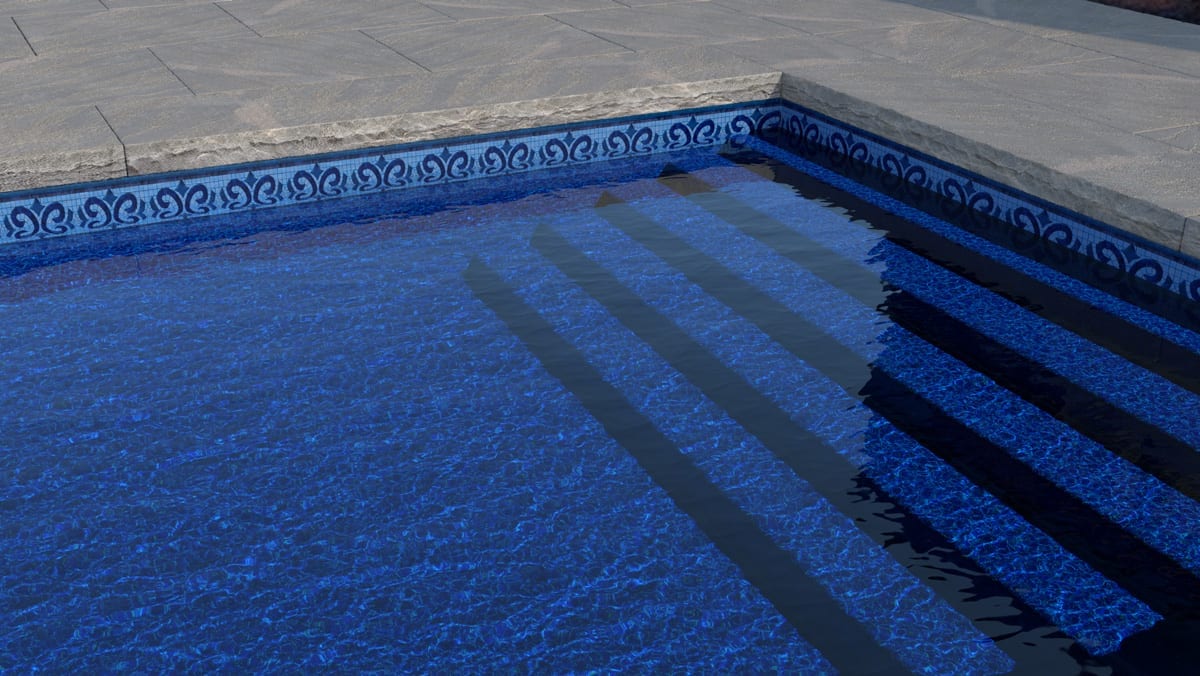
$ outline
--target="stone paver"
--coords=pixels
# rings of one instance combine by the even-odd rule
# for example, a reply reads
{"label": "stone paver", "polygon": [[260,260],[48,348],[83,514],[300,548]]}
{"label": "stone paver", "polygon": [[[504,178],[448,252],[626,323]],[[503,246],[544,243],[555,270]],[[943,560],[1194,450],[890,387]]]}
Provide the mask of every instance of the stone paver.
{"label": "stone paver", "polygon": [[1200,27],[1079,0],[398,0],[0,0],[0,133],[15,141],[0,158],[0,191],[117,176],[674,109],[783,94],[806,105],[1194,256],[1200,253]]}
{"label": "stone paver", "polygon": [[178,6],[158,6],[89,12],[44,13],[13,17],[36,53],[42,57],[78,52],[95,54],[126,51],[132,47],[143,47],[195,41],[202,37],[207,40],[252,35],[250,30],[214,4],[194,4]]}
{"label": "stone paver", "polygon": [[[437,25],[419,28],[399,27],[366,30],[367,34],[430,71],[533,60],[593,55],[632,51],[616,43],[577,29],[547,16],[530,15],[461,21],[446,25]],[[527,39],[530,35],[538,36],[534,42]]]}
{"label": "stone paver", "polygon": [[219,7],[261,36],[292,35],[355,29],[426,25],[452,22],[451,18],[420,3],[410,0],[394,0],[386,3],[375,0],[339,0],[333,3],[326,0],[230,0]]}
{"label": "stone paver", "polygon": [[6,60],[26,57],[34,55],[26,40],[14,22],[0,20],[0,60]]}
{"label": "stone paver", "polygon": [[838,0],[805,0],[799,3],[792,0],[714,0],[719,4],[743,14],[759,17],[815,35],[941,22],[956,19],[954,15],[918,6],[890,0],[856,0],[849,2]]}
{"label": "stone paver", "polygon": [[1180,148],[1194,152],[1200,152],[1200,124],[1190,124],[1160,129],[1156,129],[1139,132],[1140,136],[1152,139]]}
{"label": "stone paver", "polygon": [[1048,92],[1054,92],[1053,107],[1075,117],[1092,119],[1125,131],[1136,132],[1200,122],[1200,80],[1192,76],[1115,57],[1026,69],[1015,72],[997,73],[988,79],[989,84],[1024,100],[1043,100]]}
{"label": "stone paver", "polygon": [[197,94],[379,76],[393,74],[412,74],[424,72],[420,66],[361,31],[308,34],[302,41],[292,36],[263,38],[252,36],[221,40],[170,45],[152,48],[152,52],[193,92]]}
{"label": "stone paver", "polygon": [[[134,96],[154,97],[190,93],[185,86],[149,49],[143,48],[106,55],[102,58],[80,54],[49,57],[41,56],[0,62],[0,110],[11,108],[26,109],[31,107],[92,105]],[[60,129],[48,128],[46,134],[60,133]]]}
{"label": "stone paver", "polygon": [[[458,19],[471,19],[595,10],[600,9],[613,9],[635,4],[630,2],[618,2],[614,0],[495,0],[488,2],[481,2],[470,0],[431,0],[423,3],[448,16]],[[655,3],[638,3],[640,4],[659,4]]]}
{"label": "stone paver", "polygon": [[716,44],[771,37],[790,36],[800,40],[804,34],[794,29],[753,16],[739,13],[714,3],[702,2],[672,4],[590,11],[582,11],[553,15],[560,21],[636,51],[641,51],[669,45]]}
{"label": "stone paver", "polygon": [[[5,133],[5,153],[12,158],[32,158],[37,162],[36,173],[20,162],[0,162],[0,184],[21,185],[32,173],[44,184],[80,182],[116,178],[126,175],[127,171],[122,145],[95,106],[31,106],[24,108],[0,109],[0,127]],[[47,129],[57,130],[54,134],[42,133]]]}
{"label": "stone paver", "polygon": [[989,73],[1106,58],[1106,54],[1058,41],[1048,40],[1006,28],[961,18],[952,18],[944,21],[840,32],[827,36],[839,42],[906,63],[932,68],[948,75],[963,77],[974,77]]}

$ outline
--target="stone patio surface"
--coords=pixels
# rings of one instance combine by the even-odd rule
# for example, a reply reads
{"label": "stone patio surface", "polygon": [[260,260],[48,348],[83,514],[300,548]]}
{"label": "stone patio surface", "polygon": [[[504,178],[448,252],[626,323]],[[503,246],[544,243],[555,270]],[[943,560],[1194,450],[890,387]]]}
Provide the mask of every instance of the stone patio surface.
{"label": "stone patio surface", "polygon": [[1193,256],[1200,256],[1200,27],[1078,0],[345,0],[0,0],[0,192],[20,189],[773,97],[779,95]]}

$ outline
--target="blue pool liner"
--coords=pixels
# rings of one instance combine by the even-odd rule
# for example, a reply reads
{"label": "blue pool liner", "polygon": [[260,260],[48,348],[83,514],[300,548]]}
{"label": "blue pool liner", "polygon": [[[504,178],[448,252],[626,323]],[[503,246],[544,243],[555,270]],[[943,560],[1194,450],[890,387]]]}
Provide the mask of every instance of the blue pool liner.
{"label": "blue pool liner", "polygon": [[[506,271],[505,278],[520,289],[527,301],[553,323],[557,331],[584,352],[591,362],[714,480],[758,520],[765,531],[792,552],[813,577],[819,580],[850,614],[868,626],[877,639],[918,673],[1005,673],[1013,662],[984,636],[909,573],[758,442],[596,303],[577,289],[549,263],[529,249],[488,255],[491,264]],[[556,226],[565,231],[592,226],[587,213],[556,217]],[[936,646],[922,639],[938,635]]]}
{"label": "blue pool liner", "polygon": [[1162,317],[1004,247],[989,241],[896,199],[875,191],[791,152],[757,138],[744,138],[738,143],[801,169],[809,174],[915,223],[947,239],[965,246],[1043,283],[1086,301],[1113,315],[1127,320],[1155,334],[1200,354],[1200,335]]}
{"label": "blue pool liner", "polygon": [[[338,670],[356,671],[611,670],[831,671],[780,616],[460,281],[465,259],[454,212],[425,218],[419,238],[400,230],[373,240],[333,242],[338,228],[247,236],[213,248],[140,256],[144,275],[104,281],[105,289],[71,288],[0,309],[7,357],[0,366],[0,403],[9,413],[0,442],[0,469],[9,480],[0,495],[5,515],[0,535],[0,669],[17,671]],[[471,233],[473,243],[503,250],[513,233],[484,225]]]}
{"label": "blue pool liner", "polygon": [[[1102,654],[1116,649],[1123,638],[1152,625],[1160,616],[1069,553],[882,419],[874,416],[818,372],[791,356],[753,327],[707,297],[656,258],[599,220],[590,239],[579,242],[580,248],[618,274],[625,284],[674,320],[800,422],[857,463],[884,488],[909,505],[1001,581],[1090,649]],[[730,253],[728,241],[719,243],[702,227],[707,214],[698,209],[689,213],[688,204],[675,199],[635,205],[700,249],[728,261],[755,259]],[[795,299],[809,296],[803,285],[794,287]],[[769,275],[780,274],[765,262],[761,267]],[[876,327],[876,343],[881,334],[887,325]],[[794,392],[807,392],[804,398],[795,397]]]}

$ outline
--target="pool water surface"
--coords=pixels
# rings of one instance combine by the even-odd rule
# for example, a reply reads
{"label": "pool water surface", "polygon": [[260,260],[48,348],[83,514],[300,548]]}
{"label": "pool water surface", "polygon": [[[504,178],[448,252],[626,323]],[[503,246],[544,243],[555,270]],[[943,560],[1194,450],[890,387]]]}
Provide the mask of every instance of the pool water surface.
{"label": "pool water surface", "polygon": [[1198,657],[1187,638],[1200,626],[1200,368],[1200,316],[1191,305],[1146,298],[1136,278],[1087,282],[1069,254],[1013,252],[993,230],[964,228],[857,184],[759,138],[720,147],[297,207],[4,247],[0,254],[0,405],[5,412],[0,440],[0,668],[15,670],[373,670],[434,672],[655,671],[846,673],[1168,673]]}

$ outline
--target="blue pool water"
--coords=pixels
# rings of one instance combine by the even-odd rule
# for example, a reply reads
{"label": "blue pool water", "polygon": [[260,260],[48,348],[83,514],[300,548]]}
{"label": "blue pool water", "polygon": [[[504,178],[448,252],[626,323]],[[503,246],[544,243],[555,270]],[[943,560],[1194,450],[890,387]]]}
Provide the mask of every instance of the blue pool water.
{"label": "blue pool water", "polygon": [[856,181],[758,138],[742,144],[234,216],[2,247],[0,251],[0,473],[0,670],[27,671],[307,670],[459,672],[656,671],[846,673],[1174,673],[1194,662],[1200,622],[1200,343],[1198,313],[1041,243],[1007,247],[999,224],[941,218],[922,194],[897,195],[860,171]]}

